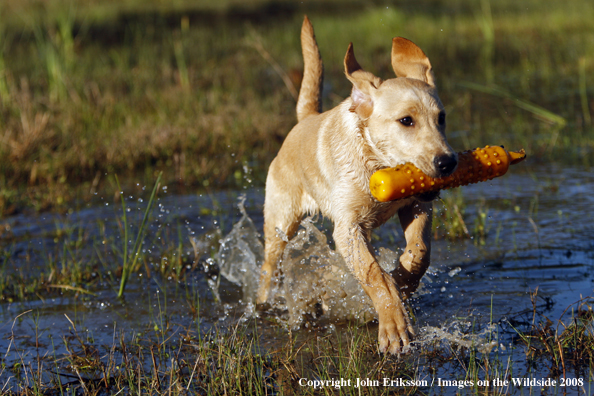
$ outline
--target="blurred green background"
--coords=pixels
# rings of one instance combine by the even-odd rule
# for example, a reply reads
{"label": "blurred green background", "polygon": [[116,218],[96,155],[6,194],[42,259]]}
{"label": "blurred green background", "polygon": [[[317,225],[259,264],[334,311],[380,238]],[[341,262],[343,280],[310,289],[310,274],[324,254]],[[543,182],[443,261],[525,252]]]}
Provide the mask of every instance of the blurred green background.
{"label": "blurred green background", "polygon": [[348,43],[353,41],[360,65],[384,79],[394,77],[390,65],[391,37],[404,36],[418,44],[431,59],[442,99],[448,113],[448,137],[457,151],[491,143],[528,151],[532,164],[559,160],[573,166],[592,166],[594,139],[594,3],[590,0],[455,0],[387,1],[341,0],[306,1],[222,0],[218,1],[102,0],[4,0],[0,5],[0,214],[8,215],[24,209],[66,208],[75,201],[88,201],[98,189],[115,187],[110,181],[116,174],[128,184],[153,184],[157,172],[164,171],[164,181],[171,187],[200,189],[244,187],[248,173],[253,185],[262,187],[267,167],[296,120],[294,95],[300,84],[302,65],[299,33],[304,13],[312,19],[325,66],[324,109],[330,109],[350,94],[350,87],[341,67]]}

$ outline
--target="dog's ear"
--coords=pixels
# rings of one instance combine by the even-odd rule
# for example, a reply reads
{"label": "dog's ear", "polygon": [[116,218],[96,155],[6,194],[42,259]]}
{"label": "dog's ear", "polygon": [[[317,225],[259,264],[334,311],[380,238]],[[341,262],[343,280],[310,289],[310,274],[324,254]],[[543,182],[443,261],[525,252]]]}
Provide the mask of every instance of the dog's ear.
{"label": "dog's ear", "polygon": [[410,40],[400,37],[393,38],[391,60],[394,71],[397,77],[405,77],[417,79],[425,82],[430,86],[435,87],[434,77],[430,61],[422,50]]}
{"label": "dog's ear", "polygon": [[366,119],[370,117],[373,110],[373,102],[372,93],[381,85],[382,80],[371,73],[363,70],[356,60],[353,49],[352,43],[350,43],[344,60],[345,72],[347,78],[353,85],[351,96],[352,105],[349,110],[358,114],[361,119]]}

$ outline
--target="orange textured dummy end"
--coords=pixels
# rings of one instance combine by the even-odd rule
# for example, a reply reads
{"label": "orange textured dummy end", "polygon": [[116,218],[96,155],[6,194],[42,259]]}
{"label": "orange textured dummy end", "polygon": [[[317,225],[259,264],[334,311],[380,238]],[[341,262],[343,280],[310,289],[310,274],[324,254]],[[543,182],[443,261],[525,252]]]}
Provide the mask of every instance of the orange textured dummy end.
{"label": "orange textured dummy end", "polygon": [[510,165],[518,163],[525,159],[526,155],[523,149],[518,152],[509,152],[498,146],[487,146],[481,149],[469,150],[458,154],[458,167],[452,175],[444,178],[431,178],[410,163],[392,168],[383,169],[376,172],[370,177],[370,190],[373,196],[380,202],[385,202],[409,197],[417,194],[451,188],[493,179],[506,173]]}

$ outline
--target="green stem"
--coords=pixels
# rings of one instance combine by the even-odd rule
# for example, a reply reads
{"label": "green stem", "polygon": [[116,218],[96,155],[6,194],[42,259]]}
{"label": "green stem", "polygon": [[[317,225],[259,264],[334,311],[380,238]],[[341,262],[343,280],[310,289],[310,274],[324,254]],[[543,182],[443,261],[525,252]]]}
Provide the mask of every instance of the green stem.
{"label": "green stem", "polygon": [[[124,211],[124,224],[126,228],[124,235],[126,239],[124,242],[124,263],[118,296],[119,299],[123,296],[124,290],[130,274],[132,270],[135,266],[138,259],[142,242],[142,238],[146,227],[146,223],[156,195],[162,174],[160,171],[153,189],[141,223],[132,251],[133,256],[131,262],[127,258],[127,233],[126,210],[123,195],[122,198],[122,203]],[[119,187],[119,181],[118,183],[118,189]]]}

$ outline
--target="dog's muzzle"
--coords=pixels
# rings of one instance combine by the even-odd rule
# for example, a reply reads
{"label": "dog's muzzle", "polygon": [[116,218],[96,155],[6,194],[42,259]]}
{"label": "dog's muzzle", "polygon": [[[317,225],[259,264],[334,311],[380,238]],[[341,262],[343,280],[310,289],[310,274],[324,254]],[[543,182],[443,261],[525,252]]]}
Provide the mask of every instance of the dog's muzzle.
{"label": "dog's muzzle", "polygon": [[[450,175],[454,172],[456,168],[458,163],[456,153],[446,154],[434,157],[434,166],[437,170],[439,174],[438,177],[442,178],[446,177]],[[419,194],[413,197],[420,202],[430,202],[438,198],[440,194],[440,191],[436,191]]]}

